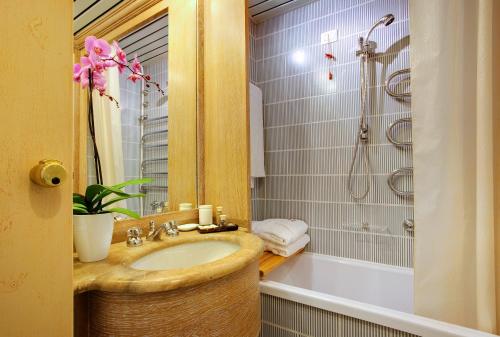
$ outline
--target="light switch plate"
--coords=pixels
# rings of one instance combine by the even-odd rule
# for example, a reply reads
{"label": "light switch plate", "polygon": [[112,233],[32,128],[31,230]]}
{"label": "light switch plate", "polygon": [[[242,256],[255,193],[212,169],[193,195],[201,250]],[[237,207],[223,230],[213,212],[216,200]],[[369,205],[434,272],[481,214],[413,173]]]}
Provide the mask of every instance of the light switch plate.
{"label": "light switch plate", "polygon": [[336,29],[333,30],[321,33],[321,44],[326,44],[330,43],[335,42],[338,40],[338,30]]}

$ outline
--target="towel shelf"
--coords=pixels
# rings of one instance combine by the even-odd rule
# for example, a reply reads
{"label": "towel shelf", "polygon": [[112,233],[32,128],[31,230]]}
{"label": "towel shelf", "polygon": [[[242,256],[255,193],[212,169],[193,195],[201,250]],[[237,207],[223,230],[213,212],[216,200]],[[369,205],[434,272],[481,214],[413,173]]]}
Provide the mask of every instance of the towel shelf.
{"label": "towel shelf", "polygon": [[304,252],[305,248],[297,252],[293,255],[289,257],[285,257],[277,255],[267,251],[263,253],[259,261],[259,269],[260,277],[262,278],[266,276],[271,272],[283,264],[289,259]]}

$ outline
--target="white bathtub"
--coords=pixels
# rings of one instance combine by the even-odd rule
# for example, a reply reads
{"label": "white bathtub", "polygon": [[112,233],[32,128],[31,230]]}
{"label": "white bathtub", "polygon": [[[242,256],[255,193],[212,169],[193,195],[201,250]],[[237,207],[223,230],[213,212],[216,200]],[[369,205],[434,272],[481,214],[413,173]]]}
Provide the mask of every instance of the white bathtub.
{"label": "white bathtub", "polygon": [[[260,283],[261,292],[268,295],[361,320],[422,337],[484,337],[493,335],[412,314],[413,310],[413,269],[396,267],[361,261],[309,253],[305,253],[291,259],[272,273]],[[269,310],[283,310],[283,308],[272,308]]]}

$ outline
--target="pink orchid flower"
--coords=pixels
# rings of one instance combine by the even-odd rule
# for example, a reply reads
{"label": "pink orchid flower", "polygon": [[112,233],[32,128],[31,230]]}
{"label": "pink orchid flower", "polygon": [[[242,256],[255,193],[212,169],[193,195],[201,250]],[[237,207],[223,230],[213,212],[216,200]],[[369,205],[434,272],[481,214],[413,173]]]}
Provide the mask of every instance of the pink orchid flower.
{"label": "pink orchid flower", "polygon": [[73,80],[78,83],[83,89],[88,88],[92,82],[91,90],[96,89],[101,96],[105,96],[118,105],[118,102],[111,96],[106,93],[107,80],[104,73],[108,68],[117,66],[121,74],[127,67],[131,72],[127,79],[135,83],[144,80],[147,87],[150,87],[151,83],[156,86],[163,95],[164,93],[157,82],[151,82],[151,76],[147,74],[143,74],[143,68],[136,54],[130,65],[127,60],[126,53],[122,50],[117,42],[113,41],[112,46],[102,39],[98,39],[94,36],[90,36],[85,39],[85,48],[88,54],[80,58],[80,63],[74,64],[73,69]]}
{"label": "pink orchid flower", "polygon": [[87,71],[88,69],[89,68],[85,66],[83,67],[78,63],[77,63],[73,65],[73,79],[74,81],[79,83],[81,80],[82,73]]}
{"label": "pink orchid flower", "polygon": [[107,82],[105,77],[102,73],[94,71],[92,74],[93,86],[98,90],[103,92],[105,91]]}
{"label": "pink orchid flower", "polygon": [[116,41],[113,41],[113,46],[115,50],[116,56],[118,60],[118,69],[120,73],[122,73],[126,67],[127,64],[126,53],[121,49]]}
{"label": "pink orchid flower", "polygon": [[108,42],[103,39],[98,39],[94,36],[90,36],[85,39],[85,48],[86,50],[89,54],[94,53],[99,56],[102,57],[108,57],[111,51],[111,47],[108,43]]}
{"label": "pink orchid flower", "polygon": [[89,86],[89,75],[88,68],[86,71],[82,71],[80,78],[80,83],[83,90]]}
{"label": "pink orchid flower", "polygon": [[130,65],[133,72],[137,73],[142,74],[143,69],[142,66],[139,61],[137,57],[137,55],[136,54],[133,60]]}
{"label": "pink orchid flower", "polygon": [[141,76],[137,74],[133,73],[131,73],[128,77],[128,79],[132,81],[134,83],[138,80],[142,79],[141,78]]}

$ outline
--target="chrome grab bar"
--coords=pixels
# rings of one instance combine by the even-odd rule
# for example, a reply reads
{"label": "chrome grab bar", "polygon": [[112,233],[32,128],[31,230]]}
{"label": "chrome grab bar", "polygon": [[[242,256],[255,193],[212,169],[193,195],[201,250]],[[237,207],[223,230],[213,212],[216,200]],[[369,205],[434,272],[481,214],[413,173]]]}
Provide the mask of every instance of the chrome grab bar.
{"label": "chrome grab bar", "polygon": [[412,175],[413,173],[413,167],[405,167],[394,170],[389,176],[388,179],[388,184],[390,188],[393,192],[399,196],[404,197],[413,197],[414,193],[413,191],[402,191],[398,189],[395,185],[395,182],[396,178],[402,175]]}
{"label": "chrome grab bar", "polygon": [[388,94],[393,97],[398,98],[404,98],[411,97],[411,92],[408,92],[398,93],[394,91],[390,88],[391,82],[393,79],[399,76],[406,74],[410,74],[410,68],[406,68],[394,72],[388,76],[385,82],[385,89],[387,93]]}
{"label": "chrome grab bar", "polygon": [[163,120],[168,120],[168,116],[157,117],[155,118],[149,118],[146,114],[142,120],[146,122],[153,122]]}
{"label": "chrome grab bar", "polygon": [[168,175],[168,173],[166,172],[151,172],[143,171],[143,175]]}
{"label": "chrome grab bar", "polygon": [[145,193],[147,190],[158,189],[168,189],[168,187],[167,186],[153,185],[142,185],[140,188],[141,193]]}
{"label": "chrome grab bar", "polygon": [[168,157],[161,157],[163,158],[159,158],[144,160],[141,164],[141,168],[144,169],[144,167],[148,164],[160,161],[167,161],[168,159]]}
{"label": "chrome grab bar", "polygon": [[386,131],[386,136],[389,141],[390,142],[394,145],[399,147],[408,146],[412,146],[412,141],[399,141],[395,140],[393,136],[393,132],[392,132],[394,127],[400,124],[405,124],[403,123],[411,124],[412,122],[411,118],[400,118],[390,124]]}
{"label": "chrome grab bar", "polygon": [[168,143],[160,143],[160,144],[144,145],[143,148],[147,149],[152,148],[167,147],[168,145]]}
{"label": "chrome grab bar", "polygon": [[168,130],[159,130],[161,131],[157,131],[146,133],[142,136],[142,139],[141,139],[144,144],[146,137],[148,137],[154,135],[165,133],[168,133]]}

